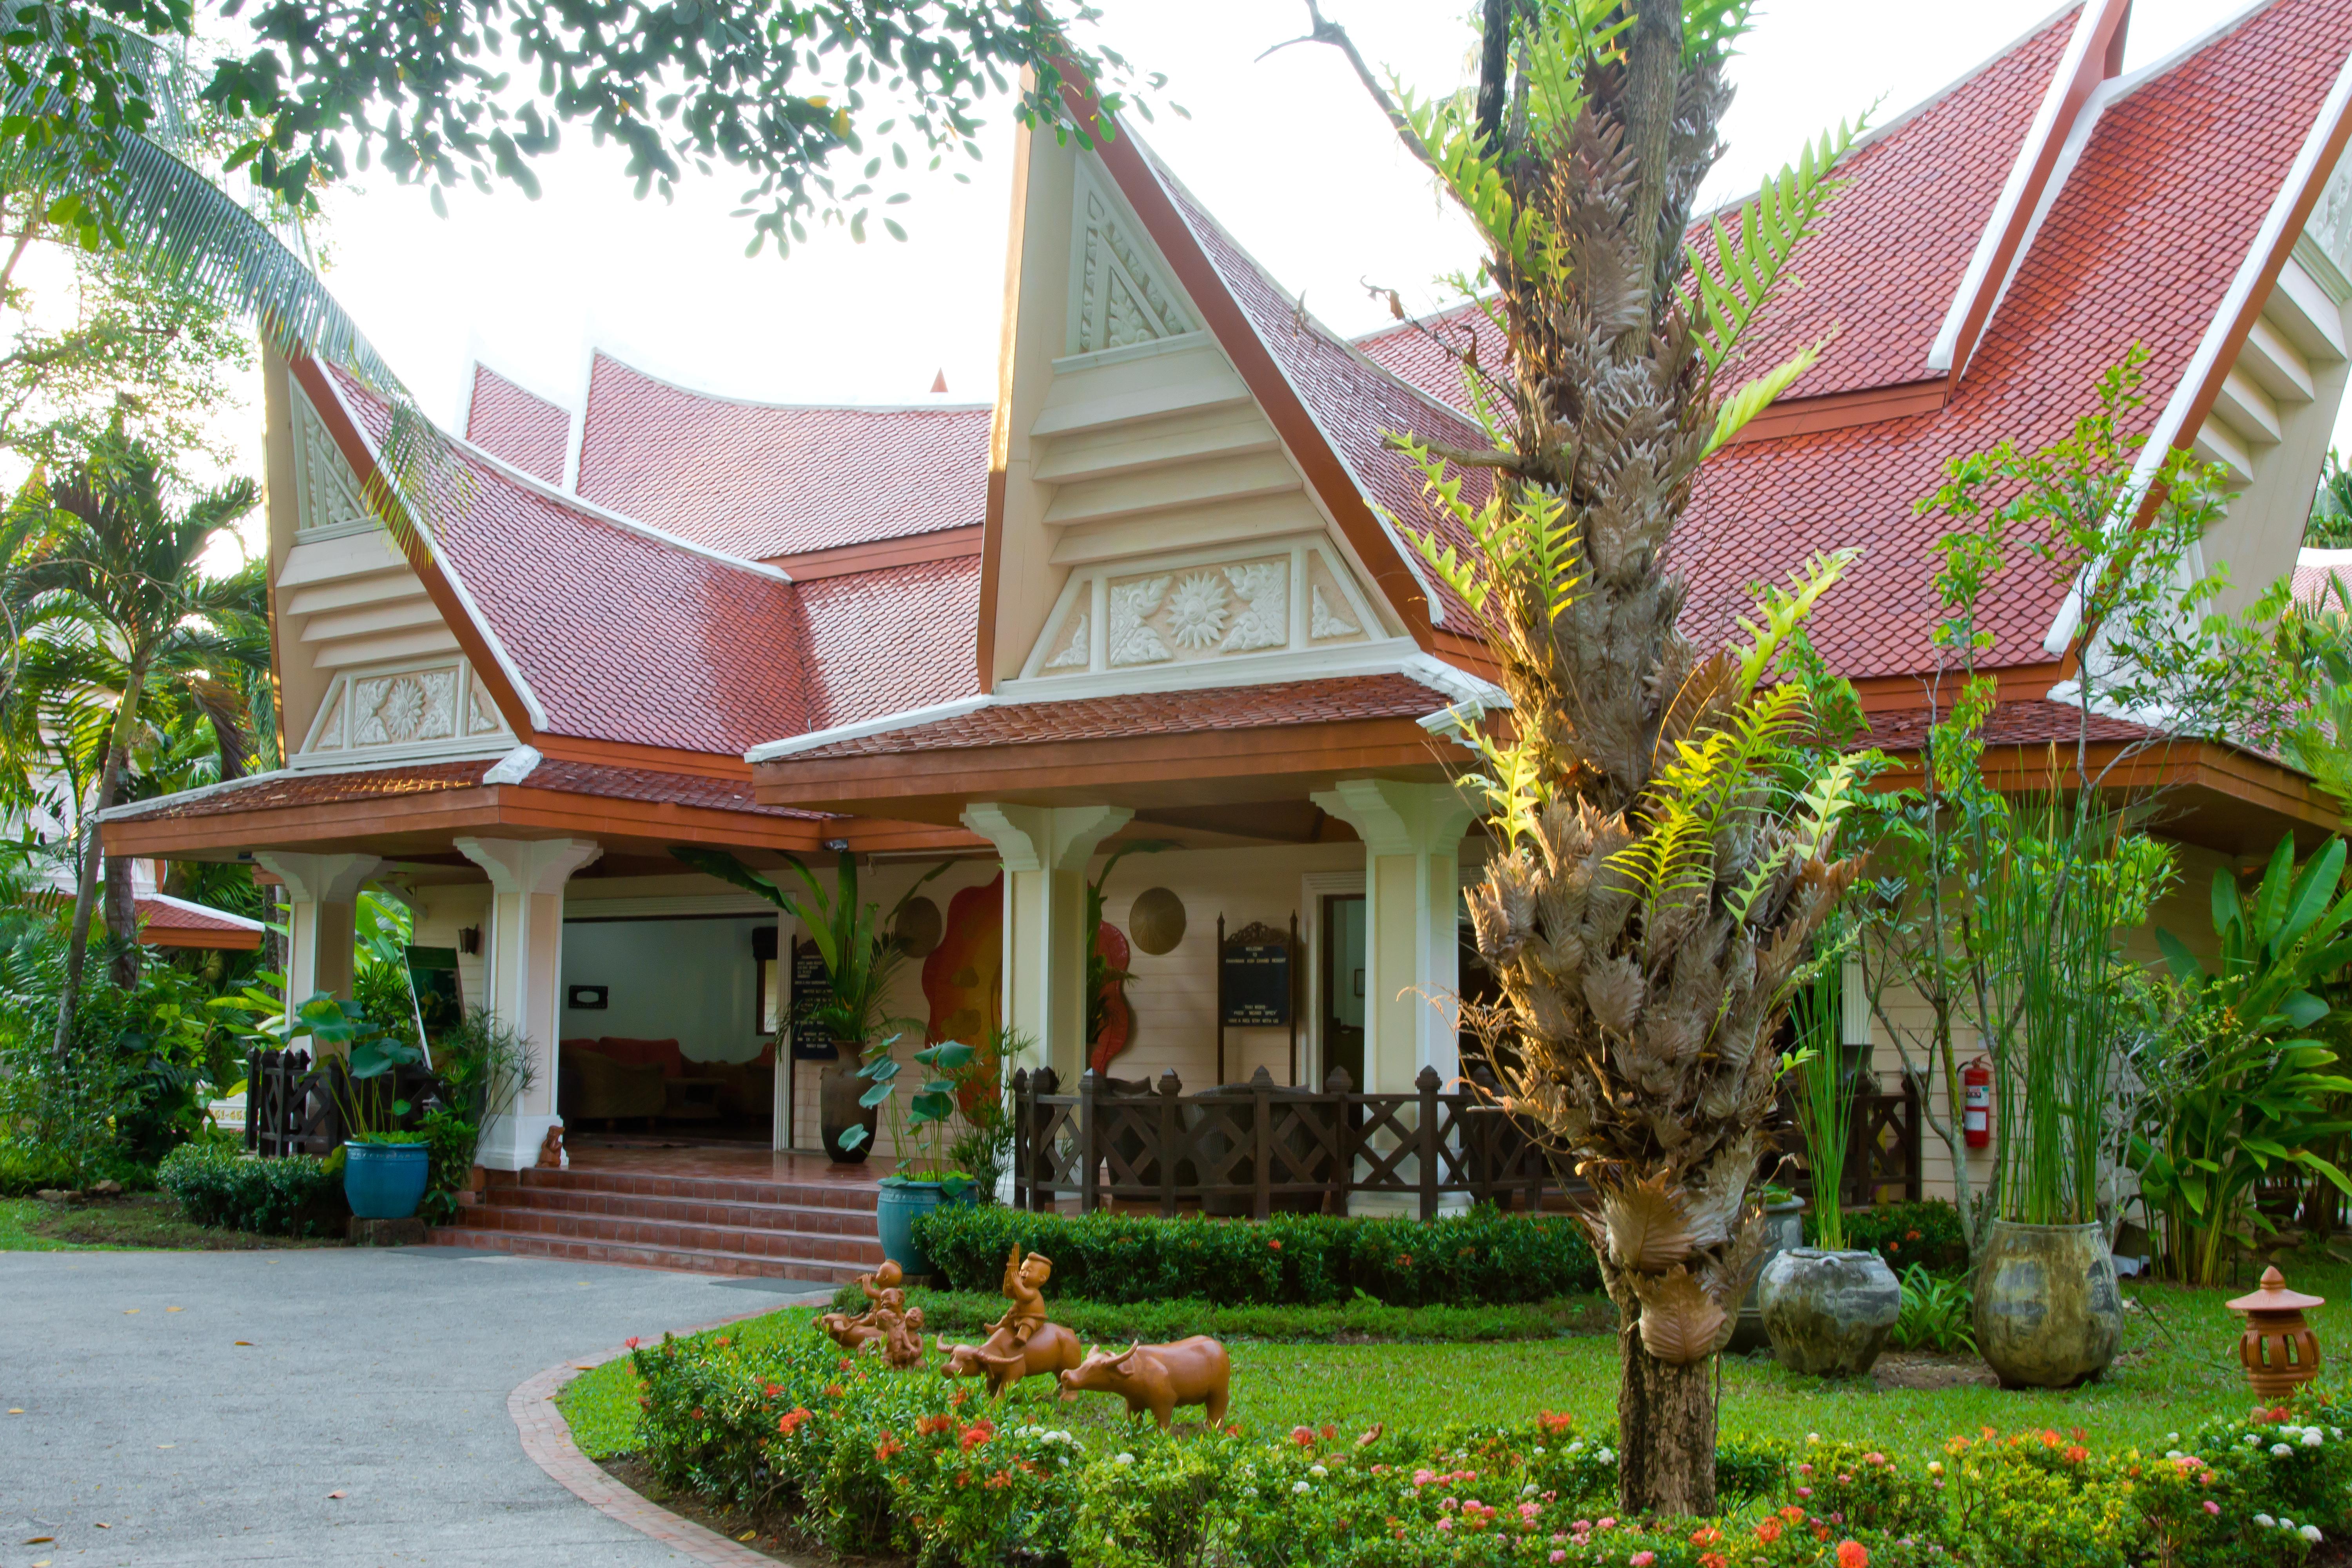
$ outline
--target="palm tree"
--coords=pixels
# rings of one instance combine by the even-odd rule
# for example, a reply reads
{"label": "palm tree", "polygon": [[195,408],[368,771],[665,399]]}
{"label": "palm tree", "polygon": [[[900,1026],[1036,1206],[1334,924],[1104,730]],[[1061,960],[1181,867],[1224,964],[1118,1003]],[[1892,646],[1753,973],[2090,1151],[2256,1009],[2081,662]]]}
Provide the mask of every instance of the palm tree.
{"label": "palm tree", "polygon": [[1340,29],[1309,1],[1310,39],[1340,47],[1401,138],[1469,216],[1482,240],[1486,313],[1509,344],[1507,361],[1462,355],[1485,441],[1458,450],[1390,434],[1422,466],[1440,523],[1415,542],[1478,621],[1514,705],[1506,728],[1463,721],[1484,757],[1489,825],[1501,847],[1466,895],[1481,955],[1503,988],[1499,1003],[1462,1007],[1496,1065],[1508,1112],[1595,1194],[1589,1216],[1605,1285],[1621,1311],[1620,1491],[1625,1512],[1714,1512],[1716,1411],[1707,1366],[1727,1338],[1763,1246],[1756,1182],[1780,1068],[1770,1043],[1813,933],[1855,872],[1831,852],[1851,768],[1806,752],[1809,688],[1795,662],[1802,621],[1848,558],[1814,560],[1740,624],[1748,644],[1706,655],[1676,629],[1685,591],[1668,548],[1701,463],[1812,363],[1813,350],[1743,379],[1742,340],[1834,185],[1828,172],[1850,137],[1825,138],[1693,256],[1685,247],[1694,196],[1719,153],[1725,62],[1748,16],[1745,0],[1528,5],[1484,0],[1475,87],[1434,103],[1393,100]]}
{"label": "palm tree", "polygon": [[[29,658],[41,659],[43,674],[88,701],[110,700],[95,796],[82,816],[76,898],[56,1045],[65,1051],[79,996],[102,857],[96,816],[119,801],[133,740],[152,690],[168,692],[205,708],[225,742],[224,763],[248,752],[234,693],[215,672],[253,661],[268,635],[244,577],[205,578],[197,564],[215,536],[247,515],[259,500],[258,485],[244,478],[203,493],[176,513],[167,504],[165,461],[152,447],[115,431],[100,440],[82,465],[47,493],[57,517],[55,540],[29,574],[34,591],[60,616],[58,626]],[[135,915],[126,864],[108,878],[108,928],[120,937],[135,934]],[[119,980],[135,978],[136,950],[130,950]]]}

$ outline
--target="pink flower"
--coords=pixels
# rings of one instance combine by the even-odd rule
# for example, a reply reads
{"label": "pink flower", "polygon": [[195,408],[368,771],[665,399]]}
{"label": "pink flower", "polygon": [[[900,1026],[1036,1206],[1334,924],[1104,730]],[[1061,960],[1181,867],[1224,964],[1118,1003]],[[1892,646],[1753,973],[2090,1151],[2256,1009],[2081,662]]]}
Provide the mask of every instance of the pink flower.
{"label": "pink flower", "polygon": [[1539,1504],[1529,1501],[1519,1504],[1517,1511],[1522,1520],[1531,1521],[1537,1518],[1541,1511]]}
{"label": "pink flower", "polygon": [[1436,1527],[1440,1531],[1450,1531],[1454,1529],[1454,1521],[1450,1516],[1437,1521]]}
{"label": "pink flower", "polygon": [[1555,1549],[1549,1553],[1549,1562],[1555,1564],[1564,1563],[1567,1556],[1566,1551],[1561,1549]]}
{"label": "pink flower", "polygon": [[1798,1474],[1810,1475],[1812,1471],[1812,1468],[1810,1463],[1800,1463],[1797,1468]]}
{"label": "pink flower", "polygon": [[1801,1498],[1810,1499],[1813,1495],[1812,1489],[1807,1487],[1800,1487],[1796,1489],[1797,1495]]}
{"label": "pink flower", "polygon": [[1593,1528],[1592,1522],[1585,1520],[1578,1520],[1571,1522],[1570,1527],[1572,1531],[1588,1532]]}
{"label": "pink flower", "polygon": [[624,1342],[626,1348],[633,1351],[638,1348],[641,1342],[640,1336],[632,1336]]}
{"label": "pink flower", "polygon": [[1611,1517],[1604,1517],[1598,1521],[1597,1528],[1603,1531],[1613,1529],[1618,1521],[1612,1516]]}
{"label": "pink flower", "polygon": [[1629,1568],[1650,1568],[1655,1561],[1654,1552],[1643,1551],[1633,1554],[1628,1558]]}
{"label": "pink flower", "polygon": [[1415,1470],[1412,1479],[1412,1484],[1417,1487],[1425,1486],[1438,1479],[1436,1473],[1424,1468]]}
{"label": "pink flower", "polygon": [[1883,1454],[1874,1451],[1864,1455],[1865,1463],[1873,1465],[1884,1465],[1888,1462]]}
{"label": "pink flower", "polygon": [[2220,1505],[2215,1500],[2209,1499],[2203,1501],[2203,1509],[2210,1515],[2218,1517],[2221,1511]]}
{"label": "pink flower", "polygon": [[1843,1485],[1851,1484],[1853,1477],[1849,1474],[1842,1473],[1837,1476],[1838,1482]]}

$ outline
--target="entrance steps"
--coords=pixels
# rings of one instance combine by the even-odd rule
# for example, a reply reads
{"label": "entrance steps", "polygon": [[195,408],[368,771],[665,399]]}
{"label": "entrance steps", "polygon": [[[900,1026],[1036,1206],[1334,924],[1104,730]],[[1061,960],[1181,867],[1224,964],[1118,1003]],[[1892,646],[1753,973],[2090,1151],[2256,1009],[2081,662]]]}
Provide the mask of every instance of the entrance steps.
{"label": "entrance steps", "polygon": [[432,1243],[535,1256],[721,1275],[759,1276],[840,1284],[876,1268],[884,1260],[877,1227],[877,1191],[871,1186],[575,1168],[491,1173],[481,1203],[464,1211],[457,1225],[433,1228]]}

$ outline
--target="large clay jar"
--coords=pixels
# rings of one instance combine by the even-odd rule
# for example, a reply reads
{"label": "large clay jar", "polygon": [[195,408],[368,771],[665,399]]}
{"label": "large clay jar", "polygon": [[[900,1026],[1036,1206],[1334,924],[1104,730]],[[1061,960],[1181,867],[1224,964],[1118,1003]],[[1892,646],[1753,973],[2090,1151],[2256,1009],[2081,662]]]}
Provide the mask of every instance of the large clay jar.
{"label": "large clay jar", "polygon": [[2074,1386],[2105,1371],[2118,1349],[2122,1326],[2121,1300],[2103,1225],[2037,1226],[1994,1220],[1975,1277],[1972,1321],[1979,1349],[2005,1388]]}
{"label": "large clay jar", "polygon": [[1764,1329],[1781,1364],[1798,1372],[1826,1377],[1859,1376],[1870,1371],[1901,1314],[1901,1286],[1891,1270],[1876,1252],[1795,1247],[1776,1256],[1759,1279],[1759,1301]]}
{"label": "large clay jar", "polygon": [[[820,1095],[821,1134],[825,1152],[836,1164],[862,1164],[871,1153],[878,1121],[878,1108],[861,1107],[859,1100],[871,1082],[857,1076],[856,1058],[845,1050],[843,1060],[824,1069]],[[853,1149],[844,1149],[840,1141],[851,1127],[862,1127],[867,1136]]]}
{"label": "large clay jar", "polygon": [[1767,1239],[1759,1268],[1742,1300],[1734,1332],[1726,1348],[1731,1353],[1748,1353],[1769,1347],[1769,1340],[1764,1329],[1759,1300],[1763,1272],[1780,1254],[1803,1245],[1804,1199],[1793,1197],[1783,1203],[1769,1205],[1762,1210]]}

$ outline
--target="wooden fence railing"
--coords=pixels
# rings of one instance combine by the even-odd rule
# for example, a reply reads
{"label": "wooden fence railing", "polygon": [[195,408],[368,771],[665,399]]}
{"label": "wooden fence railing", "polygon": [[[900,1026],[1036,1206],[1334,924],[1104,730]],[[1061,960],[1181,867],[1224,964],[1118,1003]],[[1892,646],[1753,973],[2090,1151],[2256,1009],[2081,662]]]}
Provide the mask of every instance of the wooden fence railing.
{"label": "wooden fence railing", "polygon": [[[264,1159],[305,1153],[324,1158],[346,1140],[344,1120],[328,1076],[342,1070],[339,1058],[315,1066],[308,1051],[297,1049],[253,1051],[247,1057],[246,1147]],[[427,1097],[446,1092],[438,1078],[420,1068],[402,1068],[388,1083],[378,1080],[373,1092],[409,1101],[412,1108],[401,1123],[412,1126],[422,1115]]]}
{"label": "wooden fence railing", "polygon": [[[1013,1076],[1014,1205],[1042,1211],[1073,1199],[1081,1213],[1119,1205],[1156,1206],[1164,1216],[1193,1205],[1210,1214],[1262,1218],[1277,1209],[1344,1214],[1353,1194],[1382,1194],[1433,1219],[1449,1195],[1535,1212],[1549,1195],[1569,1194],[1540,1151],[1490,1100],[1486,1077],[1449,1093],[1434,1068],[1423,1068],[1411,1094],[1358,1092],[1343,1069],[1333,1071],[1321,1090],[1278,1085],[1263,1068],[1249,1081],[1187,1095],[1172,1070],[1155,1081],[1113,1079],[1089,1069],[1074,1094],[1064,1094],[1051,1068]],[[1868,1205],[1891,1184],[1915,1202],[1919,1194],[1919,1116],[1915,1094],[1859,1096],[1846,1185],[1848,1205]],[[1792,1127],[1779,1142],[1794,1146]]]}

